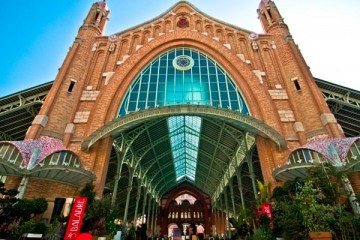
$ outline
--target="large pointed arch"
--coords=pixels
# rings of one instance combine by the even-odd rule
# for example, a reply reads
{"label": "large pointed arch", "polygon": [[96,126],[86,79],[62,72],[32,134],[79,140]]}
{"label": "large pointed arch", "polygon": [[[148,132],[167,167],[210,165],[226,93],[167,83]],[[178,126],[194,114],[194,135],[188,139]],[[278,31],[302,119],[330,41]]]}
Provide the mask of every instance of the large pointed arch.
{"label": "large pointed arch", "polygon": [[[127,90],[141,70],[155,58],[165,51],[178,47],[191,47],[205,53],[218,62],[229,74],[241,91],[242,95],[247,102],[250,111],[253,117],[266,122],[264,118],[266,115],[265,109],[269,111],[277,112],[269,94],[263,87],[258,78],[248,65],[229,49],[220,43],[197,32],[191,31],[177,31],[162,35],[154,39],[146,45],[140,48],[117,68],[116,72],[112,76],[105,90],[101,92],[96,101],[94,110],[89,118],[90,121],[97,119],[96,123],[88,122],[87,134],[90,134],[101,127],[99,119],[101,119],[104,124],[116,118],[120,105],[125,97]],[[254,89],[265,90],[260,94],[255,94],[253,90]],[[280,122],[280,118],[276,116],[276,121]],[[276,129],[281,133],[282,129]],[[105,109],[104,106],[110,106]],[[281,126],[281,124],[276,125]]]}

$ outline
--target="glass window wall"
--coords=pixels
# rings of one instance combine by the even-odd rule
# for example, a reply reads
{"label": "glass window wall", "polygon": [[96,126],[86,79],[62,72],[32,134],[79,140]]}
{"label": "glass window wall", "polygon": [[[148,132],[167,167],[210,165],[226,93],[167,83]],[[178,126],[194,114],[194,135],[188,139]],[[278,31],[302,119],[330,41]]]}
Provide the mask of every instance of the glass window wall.
{"label": "glass window wall", "polygon": [[161,106],[185,104],[208,105],[238,111],[243,114],[249,114],[244,100],[241,95],[240,91],[223,68],[215,61],[205,54],[190,48],[178,48],[167,51],[156,58],[142,70],[136,78],[129,89],[121,105],[119,112],[118,117],[124,116],[128,113]]}

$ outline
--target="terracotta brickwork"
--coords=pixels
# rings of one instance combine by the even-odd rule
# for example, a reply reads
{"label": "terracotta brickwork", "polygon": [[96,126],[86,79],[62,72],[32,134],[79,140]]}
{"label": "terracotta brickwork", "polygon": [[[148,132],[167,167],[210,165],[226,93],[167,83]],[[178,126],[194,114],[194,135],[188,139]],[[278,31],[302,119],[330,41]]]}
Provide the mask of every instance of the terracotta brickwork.
{"label": "terracotta brickwork", "polygon": [[[252,116],[262,121],[280,133],[287,141],[287,148],[281,149],[268,139],[257,135],[256,142],[265,181],[276,182],[272,176],[272,169],[280,164],[284,164],[291,150],[306,143],[308,136],[313,137],[314,133],[326,134],[332,137],[342,137],[343,135],[335,122],[328,121],[324,124],[321,119],[321,115],[331,113],[314,82],[311,73],[274,4],[270,1],[267,8],[263,6],[259,9],[260,20],[265,30],[265,34],[258,34],[221,22],[201,12],[185,2],[181,2],[157,18],[143,24],[110,36],[102,36],[109,11],[95,3],[92,8],[101,8],[105,15],[97,22],[93,22],[95,11],[90,11],[82,26],[60,70],[52,88],[39,114],[48,117],[46,125],[34,123],[28,131],[27,138],[32,139],[44,134],[64,140],[65,145],[77,153],[85,166],[97,175],[96,188],[100,195],[105,181],[112,141],[111,137],[99,141],[87,152],[80,149],[81,141],[106,123],[116,118],[119,107],[128,88],[139,72],[155,57],[167,50],[178,47],[191,47],[207,54],[217,61],[230,75],[239,87],[248,106]],[[72,188],[60,187],[56,191],[65,195],[76,192]],[[27,196],[41,194],[34,184],[27,191]],[[67,124],[75,124],[72,132],[66,131]],[[187,24],[178,26],[181,19],[185,19]],[[74,87],[69,90],[71,83]]]}
{"label": "terracotta brickwork", "polygon": [[7,176],[5,188],[8,189],[18,189],[19,184],[20,186],[21,181],[21,177],[15,177],[9,176],[8,178]]}
{"label": "terracotta brickwork", "polygon": [[79,190],[75,187],[59,183],[48,181],[45,182],[41,180],[31,179],[30,178],[27,189],[24,196],[25,198],[38,197],[44,197],[49,200],[53,201],[55,198],[60,197],[73,197],[77,195]]}
{"label": "terracotta brickwork", "polygon": [[[28,183],[24,198],[45,197],[47,200],[52,201],[57,197],[73,197],[77,195],[78,191],[76,187],[54,182],[38,180],[31,178]],[[21,177],[8,177],[6,181],[6,186],[5,184],[6,189],[17,189],[21,182]]]}

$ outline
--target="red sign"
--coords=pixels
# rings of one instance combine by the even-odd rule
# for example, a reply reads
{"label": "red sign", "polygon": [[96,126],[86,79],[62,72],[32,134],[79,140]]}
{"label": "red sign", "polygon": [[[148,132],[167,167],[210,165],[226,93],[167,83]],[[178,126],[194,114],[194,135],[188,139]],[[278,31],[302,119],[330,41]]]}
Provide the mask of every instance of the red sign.
{"label": "red sign", "polygon": [[75,240],[78,236],[80,232],[85,211],[87,201],[87,197],[76,197],[74,200],[67,227],[64,237],[64,240]]}

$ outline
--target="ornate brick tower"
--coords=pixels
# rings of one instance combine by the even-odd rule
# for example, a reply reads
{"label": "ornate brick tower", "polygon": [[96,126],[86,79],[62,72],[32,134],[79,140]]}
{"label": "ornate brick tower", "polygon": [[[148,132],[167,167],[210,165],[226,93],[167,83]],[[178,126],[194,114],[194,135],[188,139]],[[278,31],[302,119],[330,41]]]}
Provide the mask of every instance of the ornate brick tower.
{"label": "ornate brick tower", "polygon": [[36,138],[40,135],[44,135],[51,136],[56,138],[63,139],[66,146],[69,144],[69,138],[74,129],[73,119],[77,110],[80,106],[80,100],[85,84],[87,72],[93,52],[95,52],[91,50],[96,48],[96,38],[102,36],[109,14],[109,12],[104,2],[98,2],[93,5],[88,15],[85,19],[83,24],[80,28],[72,47],[71,47],[63,64],[59,71],[53,86],[39,114],[34,121],[26,136],[27,140]]}

